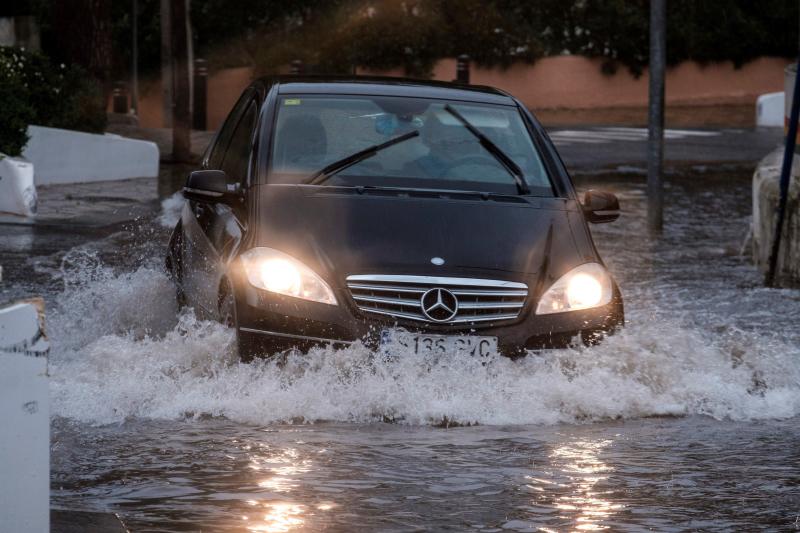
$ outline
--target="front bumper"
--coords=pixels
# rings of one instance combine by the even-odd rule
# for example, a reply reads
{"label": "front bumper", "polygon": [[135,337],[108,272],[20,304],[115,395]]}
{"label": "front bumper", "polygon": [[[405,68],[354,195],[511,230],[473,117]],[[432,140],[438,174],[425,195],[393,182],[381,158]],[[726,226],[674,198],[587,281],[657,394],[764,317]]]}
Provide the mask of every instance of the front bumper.
{"label": "front bumper", "polygon": [[409,331],[445,335],[477,335],[497,337],[499,350],[506,355],[518,355],[529,349],[565,348],[578,337],[585,343],[590,344],[624,324],[624,313],[622,301],[618,288],[614,286],[614,297],[609,305],[589,310],[568,312],[548,315],[534,315],[532,302],[528,302],[517,319],[488,323],[464,324],[434,324],[371,314],[358,309],[345,291],[335,291],[340,305],[333,306],[280,295],[252,287],[249,283],[236,283],[238,331],[240,341],[256,350],[260,347],[274,351],[291,348],[305,349],[319,345],[345,346],[359,340],[372,350],[377,347],[381,331],[386,328],[401,327]]}

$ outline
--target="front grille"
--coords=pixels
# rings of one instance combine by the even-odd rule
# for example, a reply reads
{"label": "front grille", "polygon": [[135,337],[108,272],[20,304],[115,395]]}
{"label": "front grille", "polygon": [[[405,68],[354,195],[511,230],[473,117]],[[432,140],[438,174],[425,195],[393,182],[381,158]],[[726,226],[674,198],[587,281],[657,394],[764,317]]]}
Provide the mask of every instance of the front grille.
{"label": "front grille", "polygon": [[[523,283],[495,280],[425,276],[381,275],[352,275],[347,278],[347,285],[358,308],[363,312],[422,322],[448,324],[457,324],[511,320],[518,317],[525,303],[529,288]],[[444,300],[445,306],[427,313],[424,309],[429,309],[437,302],[437,297]],[[457,307],[452,317],[445,310]],[[451,295],[457,300],[457,306],[452,306]],[[426,303],[423,306],[423,297],[427,292]],[[440,294],[437,288],[446,291]]]}

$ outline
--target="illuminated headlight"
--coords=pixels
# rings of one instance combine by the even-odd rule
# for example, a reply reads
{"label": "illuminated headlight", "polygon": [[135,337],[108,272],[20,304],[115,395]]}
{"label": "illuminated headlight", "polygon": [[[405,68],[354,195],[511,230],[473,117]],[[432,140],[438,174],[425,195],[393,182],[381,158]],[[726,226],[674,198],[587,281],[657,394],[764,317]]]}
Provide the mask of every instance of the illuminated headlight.
{"label": "illuminated headlight", "polygon": [[602,265],[595,263],[586,263],[575,268],[563,276],[550,287],[541,298],[537,307],[536,314],[540,315],[585,309],[602,306],[612,302],[612,282],[611,277]]}
{"label": "illuminated headlight", "polygon": [[241,257],[248,280],[255,287],[280,294],[317,302],[333,305],[338,305],[332,290],[324,280],[312,270],[296,259],[280,251],[264,247],[258,247],[247,251]]}

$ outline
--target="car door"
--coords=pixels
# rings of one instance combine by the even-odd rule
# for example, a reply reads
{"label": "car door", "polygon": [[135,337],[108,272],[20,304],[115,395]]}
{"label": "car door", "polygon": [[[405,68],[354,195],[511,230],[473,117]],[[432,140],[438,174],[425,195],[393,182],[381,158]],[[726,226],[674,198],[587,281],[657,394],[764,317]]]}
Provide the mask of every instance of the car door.
{"label": "car door", "polygon": [[[202,316],[215,316],[217,311],[219,282],[227,268],[227,264],[240,243],[245,225],[246,205],[245,201],[231,204],[207,200],[190,200],[184,210],[182,220],[187,243],[185,250],[183,287],[190,302]],[[254,92],[248,92],[240,99],[223,126],[203,165],[207,169],[218,169],[226,172],[227,185],[229,192],[241,192],[244,201],[248,175],[253,157],[253,138],[258,117],[258,101]]]}

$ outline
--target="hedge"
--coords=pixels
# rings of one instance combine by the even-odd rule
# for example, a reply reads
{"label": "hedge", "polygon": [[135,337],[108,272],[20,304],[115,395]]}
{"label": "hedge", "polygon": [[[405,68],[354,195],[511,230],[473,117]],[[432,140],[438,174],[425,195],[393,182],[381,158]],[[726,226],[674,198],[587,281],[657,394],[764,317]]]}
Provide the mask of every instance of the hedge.
{"label": "hedge", "polygon": [[[269,24],[229,34],[224,42],[212,31],[211,0],[195,0],[192,4],[205,7],[198,33],[200,54],[223,54],[230,42],[239,43],[237,51],[250,51],[254,57],[244,59],[255,63],[261,72],[269,72],[297,58],[330,72],[349,72],[355,65],[376,69],[403,67],[409,74],[426,76],[437,59],[466,53],[479,65],[506,67],[515,62],[532,62],[546,56],[569,54],[601,58],[602,71],[610,73],[623,66],[638,76],[648,64],[649,1],[641,0],[385,0],[365,2],[309,1],[304,11],[299,8],[305,2],[286,3],[287,18],[272,18]],[[667,9],[667,58],[670,65],[690,60],[702,63],[731,61],[737,66],[761,56],[794,57],[798,50],[798,2],[794,0],[670,0]]]}
{"label": "hedge", "polygon": [[0,152],[12,156],[20,156],[28,140],[27,126],[31,124],[97,133],[104,131],[106,124],[105,106],[101,87],[80,68],[63,64],[55,65],[46,57],[40,53],[14,47],[0,47],[0,136]]}
{"label": "hedge", "polygon": [[[213,68],[254,64],[261,73],[275,72],[296,58],[316,67],[318,72],[351,73],[355,65],[375,69],[403,68],[411,75],[426,76],[439,58],[469,54],[478,65],[506,67],[518,61],[533,62],[540,58],[567,53],[600,58],[603,71],[609,73],[623,67],[638,75],[648,65],[649,0],[295,0],[283,2],[259,0],[191,0],[191,13],[196,55],[210,59]],[[673,65],[689,59],[701,63],[731,61],[737,66],[760,56],[794,57],[798,50],[798,0],[669,0],[667,7],[667,61]],[[139,55],[141,72],[157,74],[160,64],[159,0],[139,0]],[[129,70],[131,26],[130,3],[114,2],[111,10],[115,67],[110,79],[125,77]],[[45,45],[59,41],[51,37],[62,29],[49,0],[28,0],[42,27],[42,41]],[[62,50],[51,49],[52,57],[62,57]]]}

